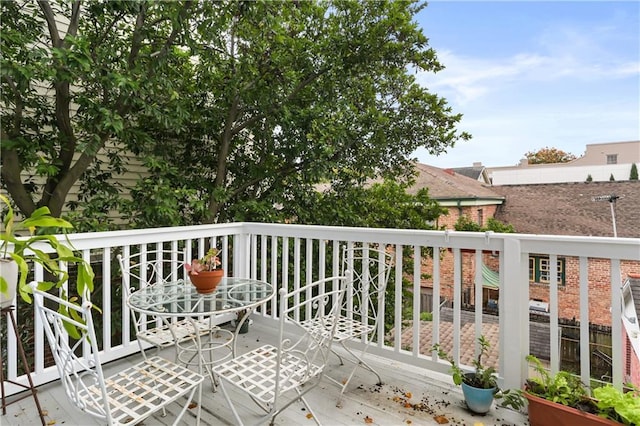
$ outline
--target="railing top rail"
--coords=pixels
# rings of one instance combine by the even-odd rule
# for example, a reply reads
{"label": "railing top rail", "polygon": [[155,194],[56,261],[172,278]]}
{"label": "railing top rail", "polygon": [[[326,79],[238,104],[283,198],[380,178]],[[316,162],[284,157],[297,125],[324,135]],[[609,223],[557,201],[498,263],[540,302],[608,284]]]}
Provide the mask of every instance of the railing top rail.
{"label": "railing top rail", "polygon": [[[76,249],[85,249],[115,247],[133,243],[140,244],[238,234],[257,234],[281,237],[306,238],[347,241],[358,241],[366,243],[382,243],[442,247],[447,248],[465,248],[496,251],[502,250],[506,239],[516,240],[520,242],[522,252],[640,260],[640,238],[625,238],[578,236],[538,235],[511,233],[479,232],[373,228],[287,224],[238,222],[232,223],[112,231],[69,234],[58,238],[68,238]],[[602,251],[603,244],[607,247],[606,252]]]}

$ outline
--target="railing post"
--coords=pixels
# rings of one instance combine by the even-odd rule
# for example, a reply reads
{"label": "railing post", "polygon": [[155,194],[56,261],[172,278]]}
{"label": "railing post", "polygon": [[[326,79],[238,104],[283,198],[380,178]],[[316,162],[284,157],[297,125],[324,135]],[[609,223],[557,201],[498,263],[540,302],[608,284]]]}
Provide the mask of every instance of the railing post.
{"label": "railing post", "polygon": [[236,234],[234,237],[233,252],[233,269],[235,277],[247,278],[250,277],[251,245],[251,235],[244,232]]}
{"label": "railing post", "polygon": [[500,344],[500,374],[504,380],[502,386],[506,389],[513,388],[518,389],[522,388],[526,375],[526,367],[525,357],[529,351],[528,300],[528,255],[521,252],[521,245],[519,240],[515,238],[504,238],[504,248],[501,254],[504,259],[500,266],[500,296],[499,300]]}

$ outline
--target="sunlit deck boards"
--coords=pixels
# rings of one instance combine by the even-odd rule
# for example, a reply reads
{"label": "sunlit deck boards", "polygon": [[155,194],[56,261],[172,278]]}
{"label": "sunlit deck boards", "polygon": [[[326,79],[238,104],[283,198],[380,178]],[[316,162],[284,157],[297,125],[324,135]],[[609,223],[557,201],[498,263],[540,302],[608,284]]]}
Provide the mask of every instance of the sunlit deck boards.
{"label": "sunlit deck boards", "polygon": [[[345,396],[342,409],[335,406],[339,393],[338,387],[326,381],[308,395],[308,400],[322,424],[330,426],[353,425],[436,425],[435,416],[442,416],[448,419],[450,425],[523,425],[528,424],[526,417],[516,412],[495,406],[486,416],[473,415],[465,409],[460,389],[451,385],[448,376],[436,374],[387,359],[371,356],[372,365],[378,369],[384,379],[384,385],[377,387],[375,376],[360,369]],[[72,426],[99,425],[100,423],[71,406],[58,381],[39,387],[39,398],[49,424]],[[231,424],[233,416],[221,393],[212,391],[209,381],[203,391],[203,402],[202,425],[222,425]],[[36,425],[40,423],[33,400],[30,396],[7,407],[7,414],[0,417],[0,425]],[[241,335],[237,345],[240,352],[267,342],[274,343],[275,334],[274,329],[255,323],[248,334]],[[276,425],[315,425],[314,421],[308,418],[302,404],[296,403],[276,418]],[[244,419],[249,424],[260,416],[257,406],[245,396],[238,395],[239,408]],[[106,373],[123,368],[139,360],[140,354],[103,366]],[[329,373],[336,378],[350,370],[339,366],[337,358],[332,358]],[[151,421],[145,422],[146,426],[172,424],[174,416],[170,414],[166,417],[156,416]],[[195,424],[195,410],[191,410],[185,416],[182,424]],[[170,348],[163,354],[172,360],[174,355]]]}

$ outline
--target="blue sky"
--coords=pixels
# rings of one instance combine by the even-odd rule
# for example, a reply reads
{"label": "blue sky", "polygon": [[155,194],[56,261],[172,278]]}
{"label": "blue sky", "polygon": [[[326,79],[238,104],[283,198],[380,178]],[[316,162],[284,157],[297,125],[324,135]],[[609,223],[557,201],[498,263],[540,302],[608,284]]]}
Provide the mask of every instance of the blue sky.
{"label": "blue sky", "polygon": [[418,73],[417,80],[432,92],[447,99],[454,111],[465,115],[457,128],[473,134],[473,140],[459,142],[445,154],[433,156],[420,149],[414,154],[420,162],[443,168],[471,166],[475,161],[487,166],[507,166],[517,164],[525,153],[547,147],[554,147],[579,156],[584,154],[586,144],[640,140],[640,1],[562,1],[550,2],[514,1],[432,1],[417,16],[417,20],[446,70],[436,73]]}

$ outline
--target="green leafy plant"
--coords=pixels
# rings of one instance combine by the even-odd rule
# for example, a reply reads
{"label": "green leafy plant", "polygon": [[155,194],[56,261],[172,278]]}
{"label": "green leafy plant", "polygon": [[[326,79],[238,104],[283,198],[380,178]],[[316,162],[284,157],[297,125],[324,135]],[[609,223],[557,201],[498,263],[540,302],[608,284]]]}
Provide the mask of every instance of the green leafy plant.
{"label": "green leafy plant", "polygon": [[524,406],[524,399],[520,390],[501,390],[497,383],[497,376],[495,368],[483,365],[482,359],[488,352],[490,348],[490,342],[482,335],[477,339],[480,346],[480,352],[477,357],[471,362],[475,368],[473,371],[464,371],[447,352],[438,344],[433,345],[432,351],[436,351],[439,357],[449,362],[451,366],[450,370],[454,384],[459,385],[463,383],[476,388],[487,389],[495,388],[494,399],[503,399],[501,405],[507,407],[511,407],[518,410]]}
{"label": "green leafy plant", "polygon": [[497,377],[494,368],[482,365],[482,357],[486,355],[491,345],[483,335],[478,338],[480,346],[480,352],[477,358],[472,361],[476,371],[470,372],[464,371],[455,361],[452,356],[445,352],[439,344],[435,344],[432,348],[432,351],[436,351],[439,357],[448,361],[451,365],[451,371],[453,380],[456,385],[461,385],[463,382],[473,387],[485,389],[497,388]]}
{"label": "green leafy plant", "polygon": [[539,359],[532,355],[527,355],[526,360],[532,364],[534,369],[538,376],[527,379],[525,386],[525,390],[532,394],[557,403],[575,408],[582,407],[584,411],[593,412],[595,405],[590,398],[590,394],[588,389],[581,381],[579,377],[566,371],[560,371],[552,376],[542,364]]}
{"label": "green leafy plant", "polygon": [[538,377],[529,378],[525,384],[526,392],[545,399],[586,412],[610,419],[628,425],[640,424],[640,396],[637,388],[633,388],[631,392],[624,393],[610,385],[595,388],[592,396],[588,387],[574,374],[564,371],[551,375],[534,355],[529,355],[525,358],[531,363]]}
{"label": "green leafy plant", "polygon": [[597,402],[597,406],[600,413],[605,414],[607,418],[617,421],[626,425],[640,425],[640,389],[633,387],[631,391],[624,393],[610,385],[596,388],[592,391]]}
{"label": "green leafy plant", "polygon": [[[59,287],[69,278],[69,274],[66,270],[61,268],[59,262],[75,263],[77,267],[77,278],[76,282],[78,294],[82,294],[87,290],[92,292],[94,274],[90,264],[80,257],[76,256],[69,241],[65,244],[61,242],[53,235],[44,233],[49,230],[58,229],[68,230],[73,228],[72,224],[62,219],[53,217],[47,207],[38,208],[27,218],[19,222],[15,222],[15,215],[9,199],[5,195],[0,195],[0,199],[6,207],[6,213],[3,220],[3,231],[0,235],[0,257],[9,258],[17,263],[19,274],[17,289],[22,299],[28,303],[32,301],[31,297],[32,289],[27,285],[28,269],[28,262],[40,263],[57,281],[41,281],[37,287],[47,290],[55,286]],[[4,277],[0,276],[0,292],[7,294],[9,284]],[[55,258],[42,249],[42,244],[47,245],[54,250]],[[16,232],[27,231],[29,235],[19,236]]]}

